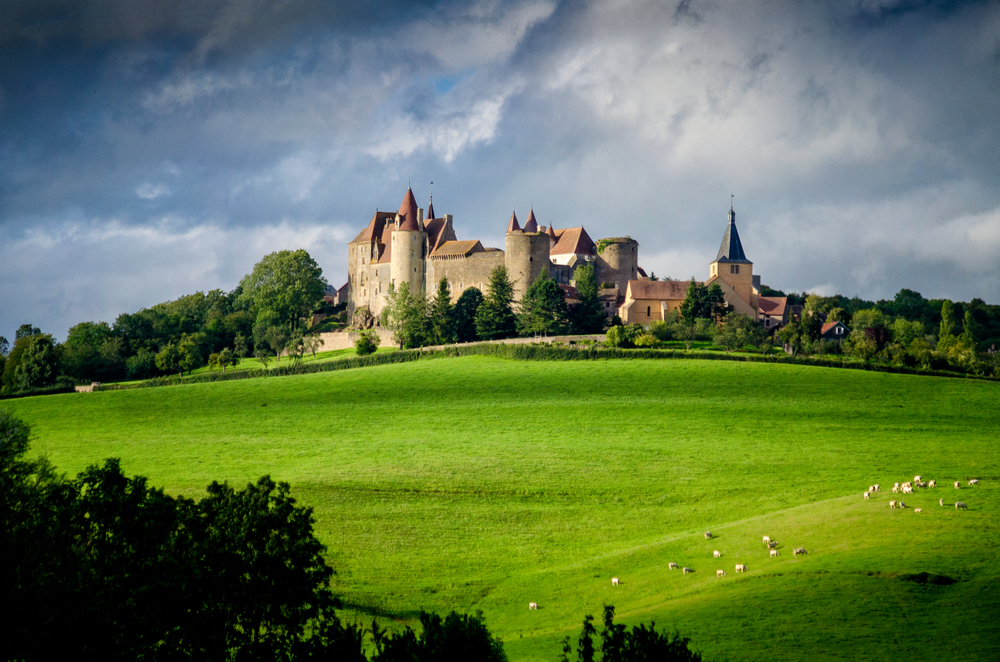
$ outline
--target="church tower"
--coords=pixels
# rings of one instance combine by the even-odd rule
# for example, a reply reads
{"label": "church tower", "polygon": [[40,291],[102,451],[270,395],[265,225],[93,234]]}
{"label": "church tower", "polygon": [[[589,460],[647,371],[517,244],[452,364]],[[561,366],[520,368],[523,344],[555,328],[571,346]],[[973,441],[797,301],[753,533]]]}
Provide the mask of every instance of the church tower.
{"label": "church tower", "polygon": [[728,224],[717,256],[710,266],[710,282],[717,278],[730,285],[740,298],[756,307],[755,300],[758,294],[753,285],[753,263],[746,258],[735,223],[735,212],[731,206],[728,218]]}

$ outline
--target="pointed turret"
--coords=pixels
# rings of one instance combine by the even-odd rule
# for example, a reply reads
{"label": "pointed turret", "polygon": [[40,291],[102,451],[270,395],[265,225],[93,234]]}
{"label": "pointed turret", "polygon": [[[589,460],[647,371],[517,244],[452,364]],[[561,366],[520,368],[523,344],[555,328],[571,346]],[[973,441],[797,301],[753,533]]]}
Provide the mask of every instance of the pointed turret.
{"label": "pointed turret", "polygon": [[728,217],[728,224],[723,237],[719,252],[714,262],[731,263],[750,263],[750,261],[746,258],[735,223],[735,211],[731,208]]}
{"label": "pointed turret", "polygon": [[413,195],[412,190],[408,188],[398,212],[400,219],[399,231],[419,231],[418,218],[418,208]]}
{"label": "pointed turret", "polygon": [[526,233],[538,233],[538,225],[532,208],[530,212],[529,211],[529,216],[523,230]]}
{"label": "pointed turret", "polygon": [[521,231],[521,228],[518,222],[515,211],[512,214],[507,230],[507,234],[517,231]]}
{"label": "pointed turret", "polygon": [[433,199],[432,195],[431,195],[427,212],[426,216],[426,220],[430,220],[436,218],[434,211],[433,204]]}
{"label": "pointed turret", "polygon": [[550,239],[551,245],[554,246],[557,241],[557,238],[552,225],[550,224],[547,228],[546,233]]}

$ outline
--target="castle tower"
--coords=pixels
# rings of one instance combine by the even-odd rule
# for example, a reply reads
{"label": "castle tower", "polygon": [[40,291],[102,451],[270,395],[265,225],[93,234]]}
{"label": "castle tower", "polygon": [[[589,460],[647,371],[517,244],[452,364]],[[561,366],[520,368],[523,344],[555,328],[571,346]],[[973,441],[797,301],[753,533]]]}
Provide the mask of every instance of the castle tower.
{"label": "castle tower", "polygon": [[391,236],[391,266],[390,273],[391,281],[398,290],[404,283],[408,285],[411,295],[424,295],[424,264],[426,240],[426,233],[423,229],[422,210],[417,207],[412,191],[409,187],[395,219],[395,228]]}
{"label": "castle tower", "polygon": [[728,224],[724,234],[718,255],[710,266],[710,280],[718,278],[730,285],[740,298],[756,307],[754,300],[756,293],[753,286],[752,262],[747,259],[735,224],[735,213],[732,206],[728,216]]}
{"label": "castle tower", "polygon": [[538,233],[538,225],[532,208],[529,213],[529,216],[527,220],[523,229],[525,233]]}
{"label": "castle tower", "polygon": [[534,231],[527,232],[528,223],[522,231],[517,222],[516,215],[512,215],[505,239],[504,263],[514,287],[513,297],[515,302],[520,300],[532,282],[538,278],[542,270],[550,268],[550,236],[537,232],[537,222],[532,211],[529,217],[529,224],[534,224]]}
{"label": "castle tower", "polygon": [[602,247],[596,258],[595,276],[599,283],[613,283],[617,284],[621,293],[625,293],[629,280],[638,280],[638,242],[629,237],[601,240]]}

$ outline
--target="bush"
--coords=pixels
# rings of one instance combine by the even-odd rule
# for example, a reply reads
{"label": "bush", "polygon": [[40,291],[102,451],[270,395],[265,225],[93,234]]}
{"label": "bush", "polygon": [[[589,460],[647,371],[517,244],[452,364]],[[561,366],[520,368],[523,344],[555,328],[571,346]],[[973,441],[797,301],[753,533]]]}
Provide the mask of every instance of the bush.
{"label": "bush", "polygon": [[376,332],[369,330],[361,333],[355,344],[356,351],[359,356],[366,356],[375,353],[379,346],[380,342],[380,338]]}

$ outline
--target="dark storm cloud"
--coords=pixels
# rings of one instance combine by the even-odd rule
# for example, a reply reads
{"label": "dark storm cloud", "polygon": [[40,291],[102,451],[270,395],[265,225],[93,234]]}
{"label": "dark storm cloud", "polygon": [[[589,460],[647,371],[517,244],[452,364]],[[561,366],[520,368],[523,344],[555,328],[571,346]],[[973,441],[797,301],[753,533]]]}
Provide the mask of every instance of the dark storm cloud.
{"label": "dark storm cloud", "polygon": [[7,2],[0,47],[0,278],[15,284],[0,302],[0,335],[29,320],[62,334],[77,320],[103,319],[197,289],[231,288],[262,254],[285,247],[308,247],[337,286],[346,270],[343,245],[376,209],[396,208],[410,176],[422,207],[433,179],[437,211],[455,214],[458,235],[498,246],[512,206],[523,215],[532,202],[541,224],[585,225],[594,236],[630,234],[641,241],[642,264],[660,275],[703,278],[722,232],[730,193],[735,193],[741,233],[756,270],[771,286],[886,297],[907,286],[931,295],[1000,301],[1000,194],[995,187],[1000,137],[1000,13],[997,2],[953,3],[891,1],[817,2],[548,2],[333,3],[329,2]]}

